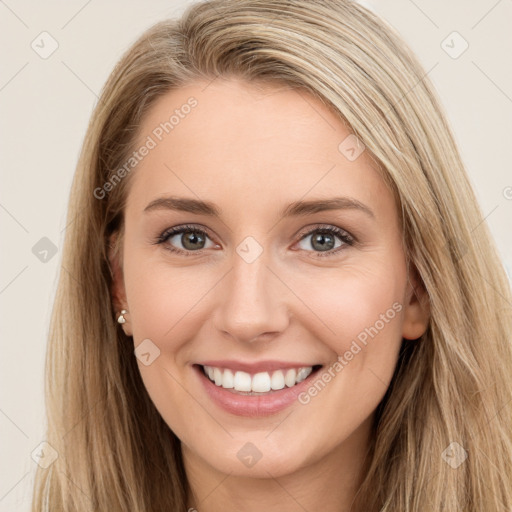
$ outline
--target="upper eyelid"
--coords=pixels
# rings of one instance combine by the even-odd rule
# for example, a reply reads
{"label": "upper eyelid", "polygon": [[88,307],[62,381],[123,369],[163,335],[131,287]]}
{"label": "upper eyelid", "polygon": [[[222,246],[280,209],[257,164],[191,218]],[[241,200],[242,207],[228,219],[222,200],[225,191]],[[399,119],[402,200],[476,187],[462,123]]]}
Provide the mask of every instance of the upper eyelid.
{"label": "upper eyelid", "polygon": [[338,226],[333,225],[323,223],[325,224],[319,224],[304,228],[299,231],[296,236],[303,236],[310,235],[312,232],[317,231],[325,230],[332,231],[340,231],[342,232],[351,238],[356,239],[350,232],[345,229]]}
{"label": "upper eyelid", "polygon": [[211,235],[212,231],[202,225],[180,225],[167,228],[161,233],[160,237],[169,236],[179,234],[183,232],[192,231],[198,231],[203,232],[206,234]]}

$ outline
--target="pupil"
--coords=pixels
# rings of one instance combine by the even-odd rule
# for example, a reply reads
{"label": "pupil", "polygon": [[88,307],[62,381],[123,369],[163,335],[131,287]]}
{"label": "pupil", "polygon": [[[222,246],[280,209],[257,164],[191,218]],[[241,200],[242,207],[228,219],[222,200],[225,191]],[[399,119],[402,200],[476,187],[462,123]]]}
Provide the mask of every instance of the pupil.
{"label": "pupil", "polygon": [[315,249],[319,249],[321,251],[326,251],[332,249],[334,246],[334,240],[332,235],[328,234],[324,234],[320,233],[313,237],[312,241],[312,245]]}
{"label": "pupil", "polygon": [[203,237],[199,234],[191,232],[188,233],[183,235],[182,240],[183,246],[188,249],[198,249],[197,244],[201,244],[201,242],[205,242],[204,241]]}

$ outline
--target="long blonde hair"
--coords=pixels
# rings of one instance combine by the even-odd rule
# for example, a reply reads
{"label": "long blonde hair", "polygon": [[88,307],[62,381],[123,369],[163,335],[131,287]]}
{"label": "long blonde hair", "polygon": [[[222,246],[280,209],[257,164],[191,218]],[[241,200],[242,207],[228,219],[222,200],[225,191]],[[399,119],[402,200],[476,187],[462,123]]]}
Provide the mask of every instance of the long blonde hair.
{"label": "long blonde hair", "polygon": [[[117,65],[105,85],[86,134],[71,193],[61,272],[49,335],[46,374],[47,440],[59,456],[48,469],[38,468],[32,511],[185,511],[188,486],[181,458],[180,442],[160,416],[146,392],[133,353],[133,342],[116,326],[110,293],[112,279],[108,261],[109,236],[122,230],[124,204],[130,179],[126,177],[101,200],[93,192],[111,179],[131,152],[142,119],[155,100],[170,90],[194,81],[236,76],[253,83],[284,84],[309,92],[338,114],[363,143],[395,192],[408,260],[417,271],[430,303],[431,318],[426,334],[418,341],[404,341],[394,378],[377,412],[371,455],[353,509],[371,512],[492,511],[512,509],[512,440],[511,425],[512,375],[510,287],[464,170],[459,153],[436,96],[421,66],[394,31],[364,7],[347,0],[214,0],[190,6],[181,19],[161,22],[144,33]],[[450,464],[456,453],[463,462]]]}

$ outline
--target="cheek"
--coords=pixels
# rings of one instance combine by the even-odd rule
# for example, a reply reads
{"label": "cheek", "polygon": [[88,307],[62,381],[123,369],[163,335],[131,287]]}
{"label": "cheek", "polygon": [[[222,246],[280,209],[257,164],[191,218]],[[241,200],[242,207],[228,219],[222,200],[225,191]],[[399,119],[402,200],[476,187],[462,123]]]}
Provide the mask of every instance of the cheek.
{"label": "cheek", "polygon": [[173,336],[173,332],[180,330],[180,339],[186,339],[186,334],[182,330],[188,326],[198,325],[194,318],[199,310],[198,304],[204,295],[213,288],[218,276],[207,269],[171,267],[160,261],[138,259],[134,257],[125,259],[125,285],[129,304],[135,344],[146,338],[163,341],[165,339],[167,344],[178,337]]}
{"label": "cheek", "polygon": [[192,270],[173,268],[161,261],[155,261],[149,256],[141,256],[134,253],[124,261],[125,288],[129,303],[129,308],[135,348],[149,339],[159,348],[158,356],[148,365],[143,364],[138,360],[139,371],[145,387],[152,401],[164,420],[174,432],[179,433],[181,438],[191,434],[190,420],[185,413],[190,407],[191,396],[187,391],[187,367],[183,365],[187,356],[182,349],[197,333],[197,327],[203,321],[196,316],[200,310],[198,303],[207,290],[213,286],[216,277],[207,275],[212,273],[204,271],[200,277],[198,269]]}
{"label": "cheek", "polygon": [[[362,421],[373,411],[385,394],[393,375],[402,341],[403,297],[406,280],[405,266],[401,268],[398,257],[389,267],[384,261],[375,262],[366,269],[346,267],[320,279],[306,281],[302,280],[299,292],[308,298],[308,303],[315,314],[305,327],[333,351],[333,358],[330,366],[323,370],[316,385],[307,390],[301,401],[304,405],[308,404],[316,415],[330,415],[334,411],[357,424]],[[326,387],[332,391],[326,393],[321,392]],[[344,404],[343,410],[339,405]],[[315,398],[322,395],[321,399]]]}
{"label": "cheek", "polygon": [[299,279],[295,278],[295,290],[297,295],[307,298],[306,303],[314,315],[306,315],[302,318],[311,318],[307,327],[315,332],[316,336],[340,355],[349,350],[354,340],[358,340],[362,346],[371,339],[379,337],[383,345],[387,340],[394,345],[397,340],[401,341],[401,314],[406,278],[405,270],[396,261],[388,266],[384,261],[372,263],[365,268],[347,266]]}

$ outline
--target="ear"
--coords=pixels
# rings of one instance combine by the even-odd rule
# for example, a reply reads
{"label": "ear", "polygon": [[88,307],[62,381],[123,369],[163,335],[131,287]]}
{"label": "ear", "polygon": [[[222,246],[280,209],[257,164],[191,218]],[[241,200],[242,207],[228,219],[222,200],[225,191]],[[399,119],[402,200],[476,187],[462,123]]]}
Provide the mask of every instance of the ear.
{"label": "ear", "polygon": [[412,268],[409,274],[408,283],[404,303],[404,317],[402,331],[402,337],[409,340],[415,340],[419,338],[426,332],[430,317],[430,305],[427,292],[416,270]]}
{"label": "ear", "polygon": [[[110,288],[112,303],[115,313],[115,319],[116,323],[119,315],[122,310],[129,310],[126,295],[122,265],[122,250],[121,252],[122,237],[118,232],[109,237],[108,258],[112,276],[111,290]],[[124,324],[120,324],[126,335],[132,336],[132,329],[128,312],[125,316],[126,321]]]}

